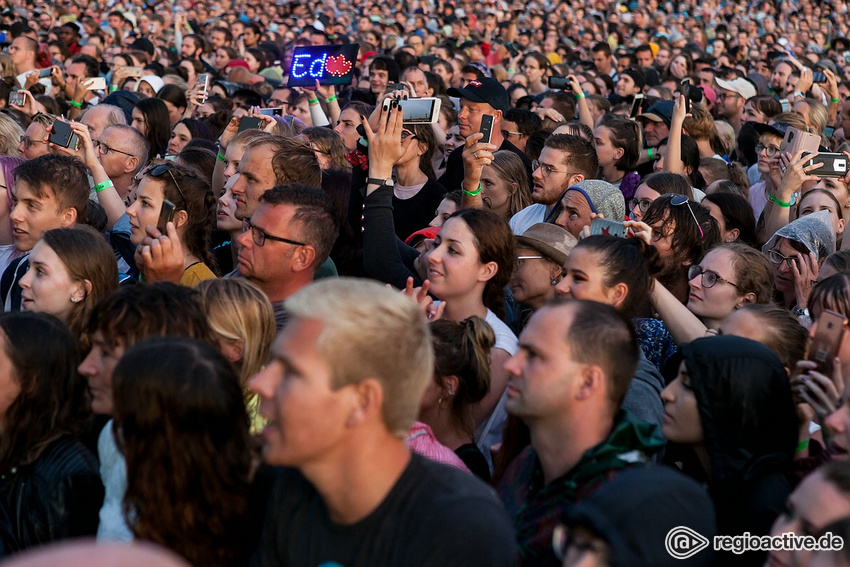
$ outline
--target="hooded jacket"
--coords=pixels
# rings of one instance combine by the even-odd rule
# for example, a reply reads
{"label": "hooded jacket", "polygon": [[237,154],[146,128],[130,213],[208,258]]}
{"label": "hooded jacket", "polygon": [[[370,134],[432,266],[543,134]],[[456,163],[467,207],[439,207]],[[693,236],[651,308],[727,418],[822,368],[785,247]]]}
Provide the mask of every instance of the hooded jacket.
{"label": "hooded jacket", "polygon": [[669,467],[654,466],[636,468],[623,472],[573,509],[566,520],[569,527],[583,527],[604,541],[608,547],[608,564],[612,567],[708,567],[714,564],[714,553],[710,545],[685,561],[675,558],[666,550],[665,542],[668,532],[683,525],[711,541],[715,534],[715,516],[712,502],[706,490],[691,478]]}
{"label": "hooded jacket", "polygon": [[533,447],[526,448],[510,465],[497,489],[498,493],[513,521],[519,544],[522,564],[538,566],[559,565],[551,544],[554,527],[562,521],[575,504],[585,499],[601,486],[623,470],[648,462],[652,455],[662,449],[665,443],[658,427],[635,419],[626,410],[620,410],[614,420],[612,431],[604,441],[585,452],[580,461],[562,476],[544,485],[542,466]]}
{"label": "hooded jacket", "polygon": [[[797,440],[797,420],[788,376],[778,357],[763,344],[732,335],[700,339],[680,347],[690,377],[702,425],[705,445],[710,465],[710,473],[707,478],[701,468],[689,471],[695,478],[707,479],[716,510],[719,535],[738,535],[748,531],[753,535],[767,535],[776,517],[783,511],[786,499],[793,488],[789,472]],[[735,564],[762,564],[763,554],[749,553],[731,558]]]}

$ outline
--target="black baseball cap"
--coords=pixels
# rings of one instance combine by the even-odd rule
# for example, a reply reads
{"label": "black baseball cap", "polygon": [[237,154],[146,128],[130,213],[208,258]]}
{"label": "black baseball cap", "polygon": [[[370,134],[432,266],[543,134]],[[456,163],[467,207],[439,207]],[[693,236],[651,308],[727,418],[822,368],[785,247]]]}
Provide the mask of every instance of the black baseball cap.
{"label": "black baseball cap", "polygon": [[488,104],[498,111],[506,112],[510,107],[510,101],[506,90],[498,80],[488,77],[484,77],[472,81],[462,88],[448,88],[447,93],[451,97],[464,98],[476,102],[484,103]]}

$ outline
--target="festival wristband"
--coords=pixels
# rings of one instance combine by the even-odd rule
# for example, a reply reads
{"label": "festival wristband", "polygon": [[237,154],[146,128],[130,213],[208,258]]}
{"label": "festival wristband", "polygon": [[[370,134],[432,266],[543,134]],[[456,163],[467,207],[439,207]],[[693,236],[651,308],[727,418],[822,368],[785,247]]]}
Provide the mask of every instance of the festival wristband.
{"label": "festival wristband", "polygon": [[793,200],[789,202],[785,202],[781,201],[774,196],[772,195],[768,195],[768,200],[778,206],[782,208],[789,208],[793,205]]}
{"label": "festival wristband", "polygon": [[483,184],[479,183],[478,188],[474,192],[470,192],[464,189],[462,189],[463,194],[464,194],[471,197],[475,197],[479,195],[482,191],[482,185]]}
{"label": "festival wristband", "polygon": [[106,189],[114,186],[113,182],[109,179],[95,185],[94,189],[96,193],[99,193]]}

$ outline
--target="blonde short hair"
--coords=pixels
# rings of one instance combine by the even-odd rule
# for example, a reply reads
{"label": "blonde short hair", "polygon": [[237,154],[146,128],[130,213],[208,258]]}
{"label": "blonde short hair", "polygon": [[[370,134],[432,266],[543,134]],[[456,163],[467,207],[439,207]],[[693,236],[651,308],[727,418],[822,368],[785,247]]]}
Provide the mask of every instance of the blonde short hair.
{"label": "blonde short hair", "polygon": [[0,155],[4,155],[16,157],[21,157],[18,148],[21,138],[24,134],[24,130],[15,120],[4,114],[0,114]]}
{"label": "blonde short hair", "polygon": [[201,302],[214,335],[229,340],[243,340],[243,357],[241,362],[240,381],[244,389],[249,378],[260,371],[270,358],[270,349],[276,334],[276,325],[273,308],[267,296],[254,284],[242,278],[207,279],[194,288],[200,292]]}
{"label": "blonde short hair", "polygon": [[398,292],[372,281],[352,278],[324,279],[303,289],[285,302],[286,309],[292,318],[319,320],[324,326],[317,340],[316,351],[331,370],[333,388],[339,388],[370,378],[378,379],[383,389],[382,417],[387,430],[402,438],[418,414],[422,396],[433,376],[434,358],[431,335],[425,318],[417,304]]}

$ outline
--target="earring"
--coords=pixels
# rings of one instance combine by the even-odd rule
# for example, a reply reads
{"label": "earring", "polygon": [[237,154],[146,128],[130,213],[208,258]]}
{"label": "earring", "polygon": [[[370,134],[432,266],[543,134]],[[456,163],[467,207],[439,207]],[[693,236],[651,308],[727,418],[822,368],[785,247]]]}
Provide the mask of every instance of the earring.
{"label": "earring", "polygon": [[553,280],[555,279],[551,280],[551,282],[550,282],[552,286],[554,286],[558,284],[557,280]]}
{"label": "earring", "polygon": [[78,301],[79,300],[73,297],[71,297],[70,300],[73,303],[77,303]]}

